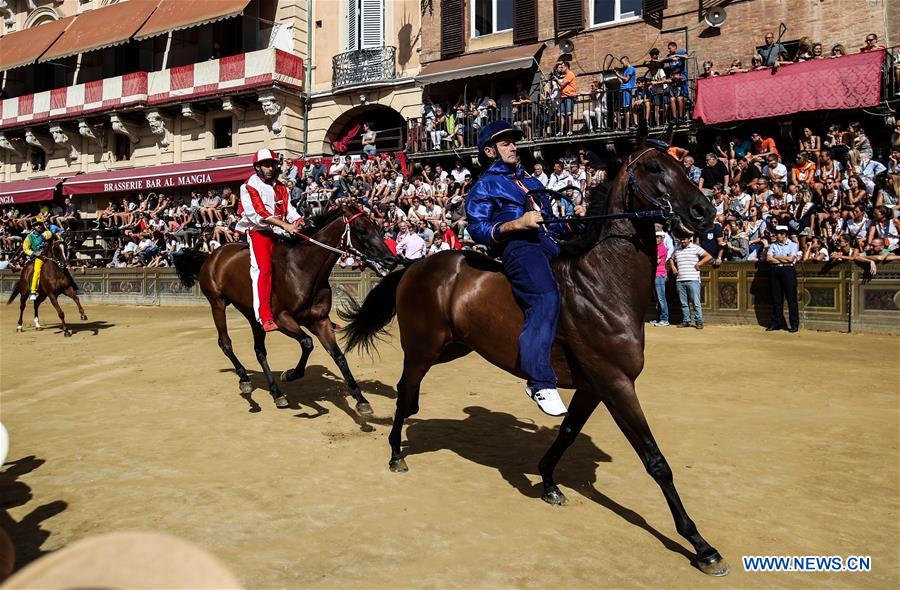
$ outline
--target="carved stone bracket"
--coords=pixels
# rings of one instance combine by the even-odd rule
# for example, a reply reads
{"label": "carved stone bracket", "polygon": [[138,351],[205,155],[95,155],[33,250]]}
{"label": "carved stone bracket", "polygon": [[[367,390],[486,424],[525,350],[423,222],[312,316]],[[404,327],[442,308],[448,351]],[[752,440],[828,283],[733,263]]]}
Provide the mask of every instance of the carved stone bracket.
{"label": "carved stone bracket", "polygon": [[110,119],[111,127],[114,132],[125,136],[128,138],[132,145],[138,144],[140,140],[139,129],[138,125],[128,122],[117,114],[111,114]]}
{"label": "carved stone bracket", "polygon": [[189,103],[182,105],[182,117],[190,119],[194,121],[199,125],[202,126],[205,124],[205,114],[197,110],[195,106]]}
{"label": "carved stone bracket", "polygon": [[157,108],[146,112],[146,118],[149,124],[151,132],[158,137],[157,141],[160,147],[164,151],[170,147],[173,137],[172,128],[172,119],[163,115]]}
{"label": "carved stone bracket", "polygon": [[283,126],[283,106],[279,103],[278,98],[274,93],[258,94],[258,100],[262,107],[263,112],[270,120],[270,127],[273,133],[277,135],[281,133]]}
{"label": "carved stone bracket", "polygon": [[72,139],[68,133],[62,126],[57,124],[50,127],[50,132],[54,142],[57,146],[61,146],[67,148],[67,153],[66,157],[70,162],[76,159],[79,155],[79,151],[72,142]]}
{"label": "carved stone bracket", "polygon": [[102,123],[92,126],[88,123],[86,119],[78,119],[78,130],[80,135],[93,141],[101,150],[105,150],[106,146],[106,135],[103,131],[103,125]]}
{"label": "carved stone bracket", "polygon": [[237,118],[240,123],[244,120],[245,112],[245,108],[238,103],[233,97],[224,97],[222,100],[222,106],[223,110],[230,113]]}
{"label": "carved stone bracket", "polygon": [[51,138],[41,133],[36,131],[32,128],[25,129],[25,140],[26,144],[39,148],[49,155],[53,150],[53,142]]}
{"label": "carved stone bracket", "polygon": [[11,151],[23,158],[25,157],[25,147],[19,139],[7,137],[6,134],[0,133],[0,149]]}

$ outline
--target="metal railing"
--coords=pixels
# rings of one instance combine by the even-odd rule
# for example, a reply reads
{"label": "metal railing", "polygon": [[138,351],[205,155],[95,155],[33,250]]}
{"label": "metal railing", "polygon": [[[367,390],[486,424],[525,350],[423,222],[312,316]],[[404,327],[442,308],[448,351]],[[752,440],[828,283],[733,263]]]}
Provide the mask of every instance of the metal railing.
{"label": "metal railing", "polygon": [[333,65],[332,88],[335,89],[396,79],[396,48],[392,46],[383,46],[383,47],[360,49],[339,54],[332,58]]}
{"label": "metal railing", "polygon": [[900,45],[888,48],[886,55],[882,79],[882,100],[887,101],[892,101],[900,98]]}
{"label": "metal railing", "polygon": [[[672,121],[678,126],[686,126],[692,117],[693,81],[689,95],[684,98],[635,90],[626,90],[606,92],[598,97],[585,94],[574,97],[570,103],[571,109],[560,100],[549,100],[542,98],[536,102],[478,109],[453,108],[442,124],[438,124],[433,116],[423,116],[407,120],[409,128],[407,147],[410,154],[465,149],[475,146],[479,128],[493,121],[506,120],[522,130],[524,142],[547,143],[576,136],[580,138],[601,138],[634,133],[643,118],[651,130],[662,130]],[[681,107],[684,115],[675,118]]]}

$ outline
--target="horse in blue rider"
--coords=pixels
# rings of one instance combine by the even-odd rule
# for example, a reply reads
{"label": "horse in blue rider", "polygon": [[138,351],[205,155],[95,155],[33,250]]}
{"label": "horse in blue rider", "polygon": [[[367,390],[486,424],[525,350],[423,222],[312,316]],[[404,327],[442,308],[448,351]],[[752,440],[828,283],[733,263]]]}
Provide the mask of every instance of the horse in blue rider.
{"label": "horse in blue rider", "polygon": [[[545,189],[540,181],[526,174],[518,164],[515,142],[522,138],[521,131],[505,121],[495,121],[482,128],[478,136],[479,161],[486,170],[470,191],[466,201],[467,229],[473,240],[488,247],[491,253],[501,258],[505,275],[511,283],[514,295],[525,316],[523,329],[518,339],[520,368],[527,376],[526,394],[546,413],[553,416],[565,415],[567,410],[557,391],[557,378],[551,364],[551,348],[556,335],[560,303],[559,289],[549,262],[561,253],[558,241],[572,236],[572,228],[566,224],[541,225],[545,217],[552,217],[549,199],[544,192],[537,200],[528,192]],[[583,216],[586,212],[582,204],[574,207],[575,216]]]}

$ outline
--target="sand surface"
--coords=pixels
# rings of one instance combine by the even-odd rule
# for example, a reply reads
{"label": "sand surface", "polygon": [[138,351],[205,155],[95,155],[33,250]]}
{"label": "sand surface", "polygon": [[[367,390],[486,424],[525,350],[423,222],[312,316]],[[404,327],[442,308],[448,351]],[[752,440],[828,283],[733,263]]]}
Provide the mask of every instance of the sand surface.
{"label": "sand surface", "polygon": [[[51,306],[42,307],[45,330],[15,334],[16,305],[0,310],[0,415],[11,436],[11,449],[0,482],[0,524],[14,537],[21,565],[88,535],[117,530],[151,530],[172,533],[212,551],[249,587],[370,588],[898,588],[900,567],[898,341],[887,336],[808,332],[767,334],[759,328],[708,326],[705,331],[648,328],[646,367],[636,387],[657,440],[672,467],[679,492],[700,531],[729,561],[734,572],[725,579],[707,578],[691,565],[688,545],[676,532],[663,496],[601,405],[560,465],[556,478],[571,502],[559,509],[541,502],[536,463],[556,434],[558,420],[545,416],[523,395],[521,382],[472,356],[433,369],[423,383],[420,414],[407,422],[409,474],[389,473],[387,437],[402,357],[398,339],[379,345],[380,358],[347,357],[377,415],[366,423],[355,413],[334,365],[317,343],[305,379],[284,386],[294,409],[276,410],[252,352],[249,328],[235,312],[228,312],[237,354],[252,372],[255,389],[248,400],[239,394],[237,378],[217,346],[208,308],[86,306],[90,321],[80,321],[71,302],[63,300],[75,336],[62,338]],[[741,565],[741,555],[871,555],[871,573],[747,573]],[[295,365],[300,347],[281,334],[269,337],[269,362],[279,372]]]}

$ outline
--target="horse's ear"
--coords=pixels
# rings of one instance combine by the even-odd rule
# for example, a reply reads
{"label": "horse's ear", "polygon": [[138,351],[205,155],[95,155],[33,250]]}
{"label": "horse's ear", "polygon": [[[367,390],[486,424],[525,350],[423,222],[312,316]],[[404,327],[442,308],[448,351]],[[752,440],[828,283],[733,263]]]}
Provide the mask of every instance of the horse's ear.
{"label": "horse's ear", "polygon": [[674,122],[670,120],[667,126],[666,131],[664,137],[666,142],[670,147],[673,143],[675,130]]}
{"label": "horse's ear", "polygon": [[638,127],[636,139],[636,143],[639,149],[645,144],[648,134],[648,129],[647,122],[644,117],[640,117]]}

